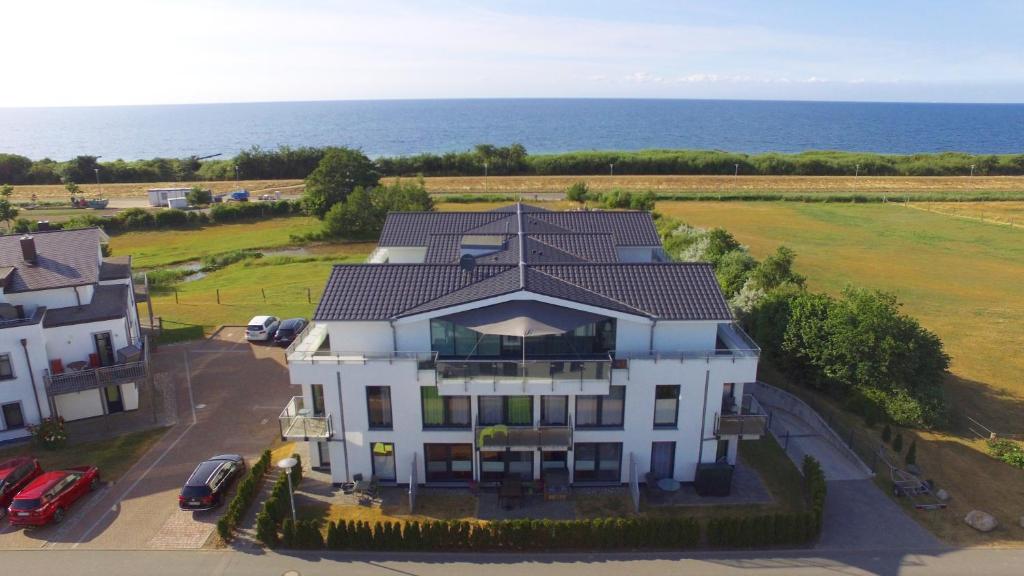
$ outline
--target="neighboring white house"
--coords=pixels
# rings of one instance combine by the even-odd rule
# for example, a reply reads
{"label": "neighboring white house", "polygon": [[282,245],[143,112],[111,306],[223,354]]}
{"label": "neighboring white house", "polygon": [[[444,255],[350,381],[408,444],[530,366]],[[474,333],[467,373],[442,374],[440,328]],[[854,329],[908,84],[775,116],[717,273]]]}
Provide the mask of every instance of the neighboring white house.
{"label": "neighboring white house", "polygon": [[554,212],[519,204],[486,213],[390,213],[371,264],[335,266],[311,324],[287,351],[291,383],[302,387],[280,416],[282,437],[309,441],[312,466],[329,467],[334,482],[350,481],[357,475],[385,482],[434,484],[494,483],[515,475],[527,480],[561,477],[573,484],[617,484],[645,478],[693,481],[701,468],[735,464],[738,440],[762,436],[767,420],[743,388],[755,379],[759,350],[736,325],[709,264],[667,262],[650,214],[643,212]]}
{"label": "neighboring white house", "polygon": [[149,198],[150,205],[156,207],[169,207],[168,200],[179,198],[185,198],[191,189],[189,188],[152,188],[147,190]]}
{"label": "neighboring white house", "polygon": [[58,415],[69,421],[138,408],[138,384],[145,380],[146,370],[132,283],[130,257],[103,259],[101,249],[102,231],[96,228],[75,230],[42,232],[24,236],[0,236],[0,442],[28,435],[25,426],[39,423],[41,418]]}

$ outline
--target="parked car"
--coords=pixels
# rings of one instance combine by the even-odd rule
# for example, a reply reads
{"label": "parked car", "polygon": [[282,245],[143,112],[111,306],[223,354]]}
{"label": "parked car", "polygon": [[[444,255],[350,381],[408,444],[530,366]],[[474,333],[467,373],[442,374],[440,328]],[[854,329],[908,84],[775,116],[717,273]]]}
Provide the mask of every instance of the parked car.
{"label": "parked car", "polygon": [[33,480],[41,474],[42,470],[37,460],[30,457],[18,457],[0,462],[0,517],[4,516],[14,497]]}
{"label": "parked car", "polygon": [[271,316],[254,316],[248,323],[246,331],[246,339],[250,341],[268,341],[272,339],[280,323],[278,318]]}
{"label": "parked car", "polygon": [[226,454],[213,457],[199,464],[184,485],[179,496],[179,508],[183,510],[196,511],[209,510],[220,504],[233,482],[242,475],[245,469],[244,459],[238,454]]}
{"label": "parked car", "polygon": [[305,327],[307,323],[304,318],[292,318],[281,321],[279,326],[274,335],[273,341],[277,345],[283,347],[289,346],[293,341],[302,331]]}
{"label": "parked car", "polygon": [[84,466],[58,471],[44,472],[34,479],[13,498],[8,511],[9,522],[15,526],[41,526],[52,522],[58,524],[63,521],[68,509],[83,496],[100,485],[100,472],[95,466]]}

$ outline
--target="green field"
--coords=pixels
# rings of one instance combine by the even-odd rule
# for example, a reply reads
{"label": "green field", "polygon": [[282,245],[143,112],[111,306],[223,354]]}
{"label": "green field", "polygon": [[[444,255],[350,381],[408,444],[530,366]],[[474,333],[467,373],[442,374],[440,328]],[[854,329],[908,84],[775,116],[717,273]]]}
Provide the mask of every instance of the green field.
{"label": "green field", "polygon": [[132,254],[134,269],[144,269],[197,260],[207,255],[223,253],[246,249],[278,248],[287,246],[291,243],[290,234],[301,234],[318,230],[321,224],[314,217],[296,217],[271,219],[259,222],[213,225],[197,229],[133,232],[116,235],[111,238],[111,247],[115,255]]}

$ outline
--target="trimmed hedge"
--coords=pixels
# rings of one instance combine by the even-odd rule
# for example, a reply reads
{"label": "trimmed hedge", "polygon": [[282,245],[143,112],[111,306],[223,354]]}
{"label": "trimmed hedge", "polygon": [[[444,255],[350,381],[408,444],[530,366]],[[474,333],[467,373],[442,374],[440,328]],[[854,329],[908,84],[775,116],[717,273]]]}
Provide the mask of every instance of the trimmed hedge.
{"label": "trimmed hedge", "polygon": [[[261,509],[256,518],[257,539],[266,546],[275,548],[279,543],[287,547],[293,547],[284,542],[293,542],[296,526],[292,523],[290,507],[291,503],[290,496],[288,492],[288,480],[285,474],[280,474],[272,487],[270,495],[264,502]],[[302,462],[299,454],[291,454],[298,462],[291,472],[293,492],[297,488],[302,478]],[[287,537],[278,537],[278,528],[284,524],[286,526],[291,525],[291,535]]]}
{"label": "trimmed hedge", "polygon": [[238,523],[255,498],[259,491],[264,476],[269,468],[271,455],[269,450],[264,450],[259,459],[250,469],[243,480],[239,484],[237,492],[228,507],[227,512],[217,521],[217,530],[220,537],[226,541],[230,540]]}

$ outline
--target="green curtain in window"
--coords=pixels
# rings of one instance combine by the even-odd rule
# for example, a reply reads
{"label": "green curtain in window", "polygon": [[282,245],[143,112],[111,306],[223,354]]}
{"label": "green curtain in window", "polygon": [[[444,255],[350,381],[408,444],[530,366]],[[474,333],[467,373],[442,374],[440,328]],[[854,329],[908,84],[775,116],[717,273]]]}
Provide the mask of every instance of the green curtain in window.
{"label": "green curtain in window", "polygon": [[432,425],[439,426],[444,424],[444,413],[443,400],[438,394],[436,387],[427,386],[421,388],[421,396],[424,425]]}
{"label": "green curtain in window", "polygon": [[531,398],[528,396],[512,396],[507,399],[509,425],[528,425],[532,424],[532,413]]}

